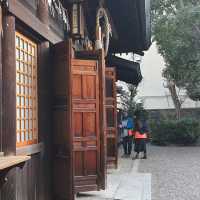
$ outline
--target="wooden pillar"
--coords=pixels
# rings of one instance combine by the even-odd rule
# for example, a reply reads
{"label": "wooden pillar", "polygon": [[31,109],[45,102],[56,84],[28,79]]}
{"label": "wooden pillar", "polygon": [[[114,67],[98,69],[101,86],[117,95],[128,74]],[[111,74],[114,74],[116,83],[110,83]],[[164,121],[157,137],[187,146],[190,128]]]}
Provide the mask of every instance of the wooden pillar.
{"label": "wooden pillar", "polygon": [[38,49],[38,132],[39,142],[43,142],[45,147],[44,151],[45,152],[41,154],[41,160],[40,169],[39,198],[40,199],[51,199],[52,195],[52,193],[50,193],[52,186],[52,162],[51,164],[52,156],[52,133],[51,135],[52,127],[52,98],[51,94],[52,90],[52,85],[51,87],[52,81],[51,76],[52,76],[51,72],[52,68],[50,54],[50,45],[48,41],[39,44]]}
{"label": "wooden pillar", "polygon": [[2,121],[3,141],[3,150],[6,156],[7,155],[14,155],[16,152],[16,69],[15,46],[15,17],[10,14],[6,12],[5,12],[3,16],[3,29],[2,50],[3,48],[2,55],[2,62],[3,66],[2,75],[3,79],[2,100],[2,105],[3,117]]}
{"label": "wooden pillar", "polygon": [[[2,124],[2,150],[5,155],[14,155],[16,151],[16,81],[15,58],[15,18],[11,15],[6,12],[4,7],[2,8],[3,12],[2,17],[2,24],[3,32],[1,32],[0,64],[0,82],[2,94],[1,100]],[[1,181],[5,178],[6,182],[0,186],[0,199],[5,200],[16,200],[16,171],[13,167],[6,175],[6,177],[0,176]]]}
{"label": "wooden pillar", "polygon": [[100,167],[101,173],[101,188],[99,189],[105,189],[106,185],[106,162],[107,148],[106,129],[106,120],[105,101],[105,58],[103,50],[98,50],[99,58],[99,64],[100,62],[99,70],[100,88],[100,109],[101,113],[100,118],[100,129],[101,127],[100,133],[101,147],[100,145],[101,159]]}
{"label": "wooden pillar", "polygon": [[2,141],[3,143],[2,139],[3,135],[2,126],[2,7],[0,3],[0,155],[2,151],[3,153],[3,146],[1,145],[3,145]]}
{"label": "wooden pillar", "polygon": [[48,26],[49,24],[49,20],[48,5],[48,0],[38,0],[37,9],[37,13],[38,17],[44,24]]}

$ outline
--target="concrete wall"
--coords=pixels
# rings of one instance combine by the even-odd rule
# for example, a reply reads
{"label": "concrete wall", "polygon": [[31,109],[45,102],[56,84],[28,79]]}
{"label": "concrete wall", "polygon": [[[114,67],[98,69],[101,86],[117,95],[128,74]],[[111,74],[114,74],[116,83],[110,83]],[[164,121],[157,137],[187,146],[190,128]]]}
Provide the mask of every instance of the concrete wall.
{"label": "concrete wall", "polygon": [[[165,95],[167,96],[146,96],[140,97],[141,101],[143,102],[144,106],[147,110],[164,109],[174,109],[174,105],[172,99],[170,95]],[[195,102],[185,96],[181,96],[181,100],[182,98],[184,101],[182,105],[182,108],[186,109],[191,108],[200,108],[200,102]]]}

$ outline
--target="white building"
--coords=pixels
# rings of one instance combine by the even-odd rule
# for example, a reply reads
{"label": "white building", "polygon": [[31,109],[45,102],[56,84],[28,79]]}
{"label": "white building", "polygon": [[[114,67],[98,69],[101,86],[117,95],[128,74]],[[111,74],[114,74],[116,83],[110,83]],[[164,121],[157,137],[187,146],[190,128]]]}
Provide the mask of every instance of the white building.
{"label": "white building", "polygon": [[[144,107],[149,110],[162,109],[173,109],[174,107],[170,94],[168,89],[164,87],[165,83],[164,79],[162,76],[162,72],[165,67],[164,59],[163,58],[158,52],[155,43],[153,43],[149,51],[145,53],[145,55],[142,61],[141,68],[143,79],[138,88],[138,94],[137,98],[142,99],[140,100],[144,103]],[[195,102],[184,96],[186,95],[182,93],[181,98],[185,100],[182,106],[182,108],[199,108],[200,106],[200,102]]]}

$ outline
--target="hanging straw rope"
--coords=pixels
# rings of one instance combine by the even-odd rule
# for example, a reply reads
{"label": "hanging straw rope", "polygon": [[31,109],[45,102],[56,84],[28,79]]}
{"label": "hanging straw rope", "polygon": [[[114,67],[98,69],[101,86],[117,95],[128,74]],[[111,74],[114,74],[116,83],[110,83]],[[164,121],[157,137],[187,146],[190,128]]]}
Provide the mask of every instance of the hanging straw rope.
{"label": "hanging straw rope", "polygon": [[[96,19],[96,40],[95,45],[96,49],[99,49],[104,48],[105,54],[106,55],[107,55],[109,46],[110,37],[112,34],[111,28],[107,14],[105,9],[101,7],[101,8],[98,9]],[[104,26],[105,32],[105,43],[103,46],[103,38],[101,38],[101,34],[100,19],[103,18],[104,18],[105,22],[105,28]]]}

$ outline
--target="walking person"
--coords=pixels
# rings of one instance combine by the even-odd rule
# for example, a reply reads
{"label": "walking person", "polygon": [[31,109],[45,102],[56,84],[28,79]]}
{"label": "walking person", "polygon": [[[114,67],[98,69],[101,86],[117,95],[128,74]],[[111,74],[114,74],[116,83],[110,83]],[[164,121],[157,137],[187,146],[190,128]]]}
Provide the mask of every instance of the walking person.
{"label": "walking person", "polygon": [[134,123],[132,118],[126,113],[124,113],[124,119],[122,121],[122,125],[121,123],[122,129],[123,145],[124,153],[123,157],[129,157],[131,154],[132,150],[132,146],[133,140],[132,131],[134,127]]}
{"label": "walking person", "polygon": [[141,121],[138,120],[136,123],[135,128],[134,135],[135,147],[134,145],[135,157],[134,155],[133,159],[138,159],[139,157],[140,152],[143,152],[143,157],[141,158],[146,159],[147,159],[147,151],[146,147],[147,137],[146,127],[143,127]]}

